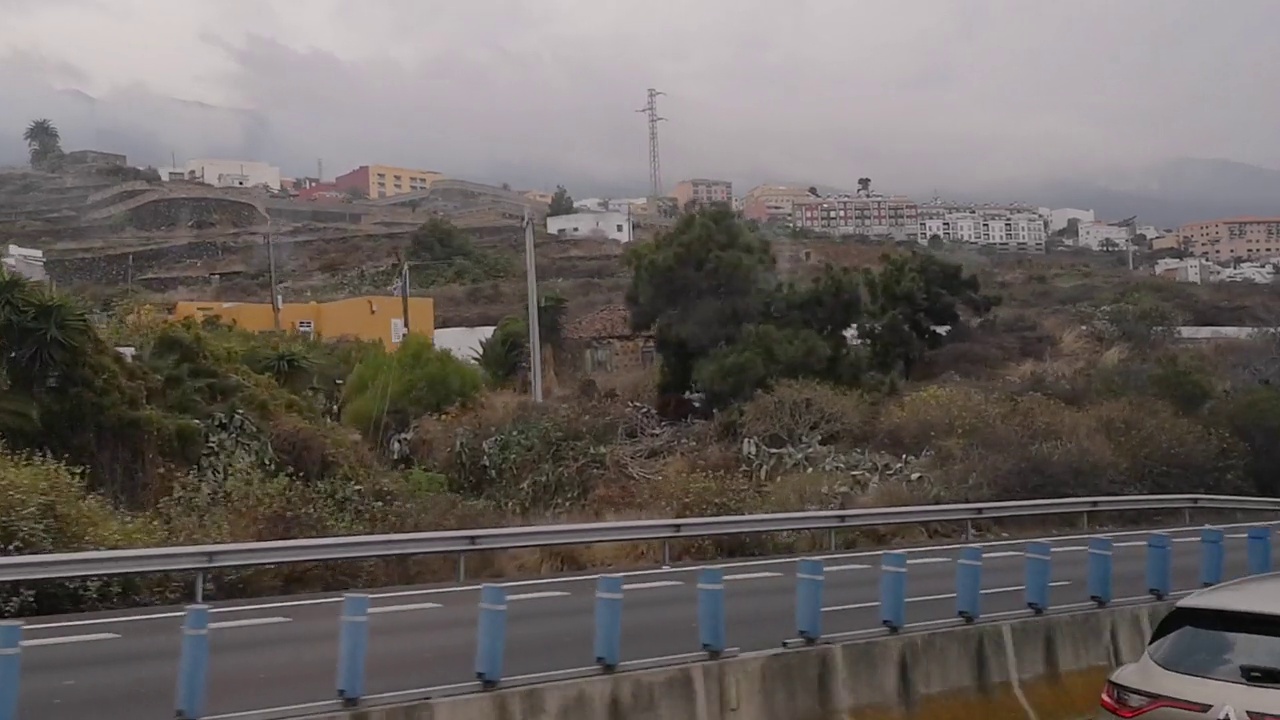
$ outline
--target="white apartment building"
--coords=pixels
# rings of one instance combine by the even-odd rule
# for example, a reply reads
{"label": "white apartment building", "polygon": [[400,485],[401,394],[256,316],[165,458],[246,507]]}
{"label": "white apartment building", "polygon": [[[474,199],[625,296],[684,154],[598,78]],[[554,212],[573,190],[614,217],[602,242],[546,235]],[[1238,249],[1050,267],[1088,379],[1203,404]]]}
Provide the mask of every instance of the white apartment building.
{"label": "white apartment building", "polygon": [[1119,250],[1128,248],[1131,236],[1131,227],[1119,227],[1100,222],[1080,222],[1076,246],[1096,250]]}
{"label": "white apartment building", "polygon": [[1045,249],[1046,236],[1044,218],[1037,212],[1010,212],[989,209],[949,213],[941,216],[933,213],[920,219],[919,243],[927,244],[930,238],[937,236],[946,242],[971,244],[993,248],[1000,251],[1042,253]]}
{"label": "white apartment building", "polygon": [[563,238],[583,238],[610,239],[626,244],[633,240],[633,228],[630,213],[616,212],[582,212],[573,214],[547,217],[547,232]]}
{"label": "white apartment building", "polygon": [[792,226],[797,229],[833,235],[863,235],[871,237],[888,237],[898,241],[918,241],[919,217],[917,203],[905,197],[872,194],[855,196],[845,195],[797,201],[792,202]]}
{"label": "white apartment building", "polygon": [[[281,187],[281,171],[279,167],[260,162],[236,160],[197,159],[189,161],[186,165],[186,178],[217,187],[252,187],[265,186],[276,191]],[[168,179],[162,171],[161,178]]]}

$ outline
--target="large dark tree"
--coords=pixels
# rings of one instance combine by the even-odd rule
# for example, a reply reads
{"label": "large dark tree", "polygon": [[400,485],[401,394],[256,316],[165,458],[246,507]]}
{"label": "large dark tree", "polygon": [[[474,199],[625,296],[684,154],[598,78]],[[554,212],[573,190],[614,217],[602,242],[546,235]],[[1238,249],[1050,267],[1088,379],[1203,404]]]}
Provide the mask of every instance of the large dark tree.
{"label": "large dark tree", "polygon": [[946,336],[937,328],[959,324],[964,310],[974,315],[984,315],[999,302],[998,298],[982,294],[977,276],[965,275],[960,265],[944,261],[929,253],[913,252],[909,254],[883,258],[884,266],[878,271],[863,271],[868,303],[868,318],[859,328],[859,337],[867,342],[873,367],[882,372],[900,372],[907,378],[925,350],[939,347]]}
{"label": "large dark tree", "polygon": [[576,210],[573,198],[569,194],[564,186],[557,186],[556,190],[549,205],[548,216],[556,216],[574,214]]}
{"label": "large dark tree", "polygon": [[[944,336],[933,327],[959,323],[962,310],[979,315],[991,308],[994,299],[982,295],[976,277],[965,275],[960,267],[924,253],[886,258],[883,270],[858,273],[829,266],[805,283],[781,283],[776,276],[770,247],[724,208],[714,208],[683,217],[673,230],[652,242],[631,247],[627,260],[634,274],[627,298],[635,330],[652,330],[661,360],[659,390],[662,395],[701,391],[713,408],[741,400],[779,379],[808,377],[849,385],[859,383],[867,366],[886,374],[909,373],[922,352],[941,343]],[[856,325],[864,343],[853,345],[848,338]]]}

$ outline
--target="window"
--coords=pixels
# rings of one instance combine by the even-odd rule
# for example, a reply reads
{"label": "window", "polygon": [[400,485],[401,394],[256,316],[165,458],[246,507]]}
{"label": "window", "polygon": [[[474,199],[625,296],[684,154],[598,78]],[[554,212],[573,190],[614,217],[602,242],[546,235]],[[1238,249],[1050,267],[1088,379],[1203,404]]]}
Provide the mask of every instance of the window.
{"label": "window", "polygon": [[1280,617],[1274,616],[1205,609],[1184,608],[1174,610],[1157,626],[1147,650],[1149,658],[1161,667],[1174,673],[1234,683],[1280,687]]}
{"label": "window", "polygon": [[623,230],[623,225],[621,224],[617,224],[616,227],[616,232],[622,232]]}

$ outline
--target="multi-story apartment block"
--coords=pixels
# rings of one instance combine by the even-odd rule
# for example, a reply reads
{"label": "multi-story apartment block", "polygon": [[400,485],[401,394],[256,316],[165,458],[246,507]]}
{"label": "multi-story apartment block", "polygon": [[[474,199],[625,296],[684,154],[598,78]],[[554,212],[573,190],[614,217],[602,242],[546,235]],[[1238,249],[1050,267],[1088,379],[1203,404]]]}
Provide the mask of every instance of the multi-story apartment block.
{"label": "multi-story apartment block", "polygon": [[891,197],[873,194],[856,196],[843,195],[792,202],[792,226],[798,229],[835,235],[889,236],[900,241],[917,241],[919,231],[918,206],[914,201],[898,196]]}
{"label": "multi-story apartment block", "polygon": [[427,190],[435,180],[444,176],[439,172],[378,165],[365,165],[335,178],[334,185],[341,191],[356,192],[370,199],[390,197],[396,195]]}
{"label": "multi-story apartment block", "polygon": [[677,200],[677,207],[682,210],[689,206],[693,203],[692,207],[701,208],[717,203],[731,204],[733,200],[732,182],[724,180],[702,179],[691,179],[679,182],[671,194]]}
{"label": "multi-story apartment block", "polygon": [[777,185],[760,185],[747,192],[742,201],[742,211],[745,218],[761,222],[780,222],[789,223],[791,220],[793,204],[798,201],[808,201],[816,199],[807,189]]}
{"label": "multi-story apartment block", "polygon": [[1185,225],[1166,236],[1163,246],[1183,249],[1195,255],[1217,262],[1229,261],[1233,259],[1267,259],[1280,256],[1280,217],[1238,217]]}
{"label": "multi-story apartment block", "polygon": [[945,242],[974,244],[1009,252],[1044,252],[1046,236],[1044,218],[1038,212],[1017,211],[1011,212],[1006,209],[985,208],[980,210],[959,211],[940,215],[933,211],[921,218],[919,225],[920,243],[926,243],[936,235]]}

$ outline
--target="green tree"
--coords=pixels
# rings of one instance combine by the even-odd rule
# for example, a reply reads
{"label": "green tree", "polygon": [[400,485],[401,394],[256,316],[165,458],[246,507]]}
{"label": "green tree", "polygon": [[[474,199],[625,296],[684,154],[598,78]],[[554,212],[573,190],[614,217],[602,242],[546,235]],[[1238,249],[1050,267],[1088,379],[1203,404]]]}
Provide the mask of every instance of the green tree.
{"label": "green tree", "polygon": [[631,246],[625,259],[634,274],[627,295],[634,330],[654,329],[656,351],[661,357],[659,388],[661,394],[677,394],[692,390],[696,362],[713,351],[736,341],[746,326],[760,323],[773,285],[774,260],[768,242],[748,232],[730,211],[718,207],[682,217],[671,232],[660,235],[655,241]]}
{"label": "green tree", "polygon": [[31,167],[37,169],[46,169],[55,165],[60,159],[63,153],[60,143],[60,133],[52,121],[46,118],[41,118],[31,122],[22,135],[28,146]]}
{"label": "green tree", "polygon": [[627,297],[636,329],[654,328],[655,347],[661,358],[659,392],[668,395],[700,390],[712,408],[747,399],[752,393],[781,379],[809,377],[853,384],[861,376],[861,363],[845,334],[862,316],[862,300],[858,275],[849,270],[825,266],[820,274],[804,284],[778,283],[770,246],[735,219],[730,209],[717,206],[683,218],[672,232],[628,252],[634,278]]}
{"label": "green tree", "polygon": [[[522,315],[513,315],[503,319],[490,337],[481,343],[481,351],[478,361],[490,381],[496,384],[503,384],[515,378],[521,370],[529,364],[529,337],[527,319]],[[565,298],[555,294],[549,294],[539,299],[539,334],[543,347],[543,355],[558,354],[563,350],[563,328],[567,305]]]}
{"label": "green tree", "polygon": [[391,432],[402,430],[423,416],[444,411],[455,406],[468,403],[478,395],[483,385],[482,376],[476,368],[444,350],[438,349],[425,336],[410,333],[393,352],[368,356],[356,366],[345,386],[342,417],[346,424],[358,429],[371,439],[379,441]]}
{"label": "green tree", "polygon": [[933,250],[937,250],[945,248],[946,243],[942,237],[936,233],[930,235],[927,240],[928,247]]}
{"label": "green tree", "polygon": [[556,190],[549,205],[548,216],[556,216],[574,214],[576,211],[573,199],[564,186],[557,186]]}
{"label": "green tree", "polygon": [[913,252],[906,255],[884,257],[884,266],[878,271],[864,270],[864,280],[868,301],[868,319],[859,329],[859,337],[868,344],[872,368],[884,373],[900,372],[906,379],[925,351],[941,346],[945,336],[936,327],[954,326],[962,319],[961,310],[967,310],[975,315],[984,315],[1000,302],[998,298],[982,294],[977,276],[965,275],[960,265],[947,262],[927,253]]}

